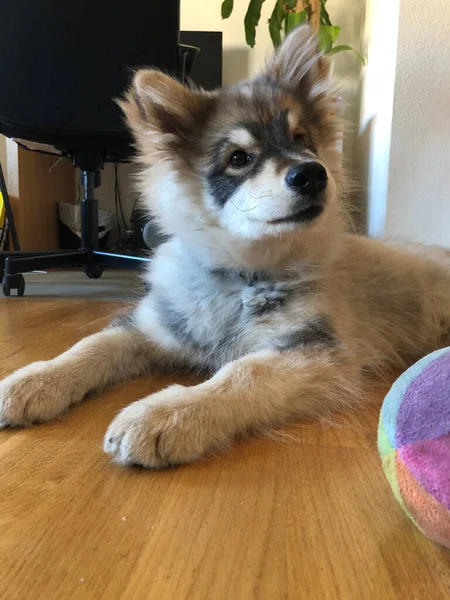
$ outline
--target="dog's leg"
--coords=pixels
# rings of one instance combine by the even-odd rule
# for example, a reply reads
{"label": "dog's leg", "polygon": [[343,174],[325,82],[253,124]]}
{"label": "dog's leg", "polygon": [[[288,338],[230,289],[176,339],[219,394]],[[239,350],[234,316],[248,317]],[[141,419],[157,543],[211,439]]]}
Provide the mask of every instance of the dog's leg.
{"label": "dog's leg", "polygon": [[108,429],[105,439],[105,451],[122,464],[136,464],[156,468],[193,461],[203,455],[225,448],[236,438],[251,432],[262,432],[296,418],[309,418],[324,415],[334,408],[355,401],[358,385],[358,370],[340,364],[325,352],[303,353],[288,351],[281,353],[268,351],[252,354],[228,364],[207,382],[193,387],[174,386],[132,404],[120,412]]}
{"label": "dog's leg", "polygon": [[21,426],[49,421],[66,411],[70,405],[81,401],[87,393],[145,372],[154,360],[151,344],[144,341],[138,332],[119,327],[112,327],[82,340],[66,352],[51,361],[33,363],[15,372],[0,383],[0,426]]}

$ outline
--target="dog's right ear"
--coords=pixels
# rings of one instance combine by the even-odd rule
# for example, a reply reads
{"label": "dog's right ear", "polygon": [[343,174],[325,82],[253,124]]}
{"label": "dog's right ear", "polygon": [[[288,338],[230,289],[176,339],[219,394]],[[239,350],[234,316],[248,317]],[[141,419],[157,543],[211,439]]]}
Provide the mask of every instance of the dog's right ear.
{"label": "dog's right ear", "polygon": [[124,113],[128,124],[133,133],[139,149],[143,158],[150,157],[155,151],[163,150],[176,141],[184,138],[195,125],[197,119],[205,112],[206,104],[210,102],[210,96],[201,90],[191,90],[175,79],[157,70],[149,69],[144,69],[136,72],[133,78],[132,84],[125,97],[118,102]]}

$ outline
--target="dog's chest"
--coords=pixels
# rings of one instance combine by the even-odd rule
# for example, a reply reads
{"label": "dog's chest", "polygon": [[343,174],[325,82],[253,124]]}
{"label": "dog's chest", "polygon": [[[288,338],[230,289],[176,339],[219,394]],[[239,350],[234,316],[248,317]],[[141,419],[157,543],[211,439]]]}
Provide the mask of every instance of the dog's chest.
{"label": "dog's chest", "polygon": [[[169,286],[166,295],[159,298],[158,311],[163,325],[184,345],[190,347],[202,361],[218,366],[249,352],[271,347],[276,339],[287,334],[299,326],[309,298],[305,284],[298,281],[288,280],[274,281],[260,274],[239,273],[234,271],[219,271],[208,273],[192,273],[189,278],[180,278],[177,282],[177,296]],[[180,285],[183,289],[180,295]]]}

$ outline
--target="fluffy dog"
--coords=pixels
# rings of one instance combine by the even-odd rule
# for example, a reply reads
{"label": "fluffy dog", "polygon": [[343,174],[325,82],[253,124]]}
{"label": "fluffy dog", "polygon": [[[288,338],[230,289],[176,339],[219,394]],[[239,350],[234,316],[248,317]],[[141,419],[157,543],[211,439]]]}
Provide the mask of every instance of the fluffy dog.
{"label": "fluffy dog", "polygon": [[116,320],[109,328],[85,339],[52,361],[35,363],[17,371],[0,383],[0,422],[5,426],[23,426],[52,420],[93,391],[116,382],[169,369],[198,371],[210,378],[193,388],[176,385],[129,405],[117,415],[106,433],[104,450],[119,462],[157,468],[193,461],[206,454],[225,448],[236,438],[253,432],[261,433],[292,420],[321,417],[338,408],[364,403],[365,380],[394,368],[403,368],[423,355],[449,343],[450,305],[449,259],[443,250],[399,247],[346,233],[343,208],[347,186],[338,147],[339,125],[333,113],[329,68],[308,28],[295,29],[259,76],[232,87],[210,93],[190,88],[154,69],[138,71],[121,105],[136,141],[142,168],[139,185],[149,211],[170,238],[158,250],[146,276],[151,290],[131,314]]}

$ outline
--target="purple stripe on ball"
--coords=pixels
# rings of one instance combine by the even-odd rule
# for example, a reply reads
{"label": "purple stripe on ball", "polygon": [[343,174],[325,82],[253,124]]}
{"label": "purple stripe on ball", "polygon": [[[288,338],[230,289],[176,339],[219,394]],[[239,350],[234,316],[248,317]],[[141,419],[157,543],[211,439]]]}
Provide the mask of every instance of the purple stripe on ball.
{"label": "purple stripe on ball", "polygon": [[445,353],[426,366],[423,370],[411,383],[405,392],[396,418],[396,447],[400,448],[405,445],[419,441],[441,437],[450,432],[450,353]]}

